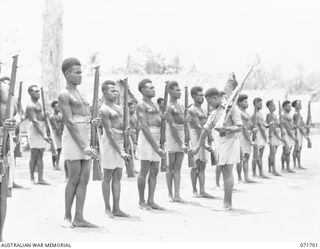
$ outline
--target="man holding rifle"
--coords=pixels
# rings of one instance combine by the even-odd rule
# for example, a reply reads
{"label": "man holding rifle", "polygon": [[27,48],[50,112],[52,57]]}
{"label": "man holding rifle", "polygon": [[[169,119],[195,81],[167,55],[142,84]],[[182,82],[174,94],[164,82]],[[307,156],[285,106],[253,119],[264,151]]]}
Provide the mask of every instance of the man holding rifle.
{"label": "man holding rifle", "polygon": [[[160,111],[156,104],[151,100],[155,95],[155,88],[151,80],[147,79],[144,79],[139,82],[138,88],[143,96],[143,100],[137,104],[137,113],[140,130],[138,141],[138,147],[140,154],[141,167],[138,179],[139,201],[139,207],[146,210],[153,209],[163,210],[164,209],[154,202],[154,195],[157,181],[157,177],[159,170],[159,165],[161,158],[165,157],[165,151],[161,149],[159,145],[160,141],[160,136],[161,116]],[[149,183],[148,192],[149,190],[147,204],[144,195],[145,190],[146,180],[148,173],[148,185]]]}
{"label": "man holding rifle", "polygon": [[30,178],[32,183],[36,184],[34,176],[36,166],[37,167],[38,173],[38,180],[37,184],[49,185],[43,178],[44,165],[43,161],[43,157],[44,151],[48,143],[50,143],[50,139],[46,136],[45,127],[45,115],[49,115],[47,113],[43,113],[41,104],[39,102],[40,94],[40,90],[37,85],[32,85],[28,87],[28,92],[32,100],[27,104],[26,111],[26,116],[30,122],[28,129],[28,139],[31,151],[29,164],[30,174]]}
{"label": "man holding rifle", "polygon": [[[104,98],[104,102],[99,109],[101,120],[104,130],[101,140],[101,164],[103,168],[103,176],[102,189],[105,206],[105,212],[111,219],[115,216],[122,217],[129,217],[129,215],[120,210],[120,194],[121,186],[122,170],[125,165],[125,160],[129,160],[131,156],[124,152],[123,121],[123,111],[119,105],[115,105],[118,98],[118,92],[116,88],[116,83],[112,81],[105,81],[102,85],[102,90]],[[110,199],[110,189],[112,189],[113,203],[113,209],[111,210],[109,199]]]}
{"label": "man holding rifle", "polygon": [[[189,107],[189,113],[191,117],[190,126],[190,137],[192,145],[195,146],[199,140],[200,136],[203,126],[206,122],[207,116],[206,112],[202,109],[201,105],[203,104],[204,100],[204,95],[202,87],[196,86],[191,89],[190,93],[195,103]],[[209,152],[206,150],[205,145],[202,145],[201,148],[194,158],[195,159],[196,167],[191,169],[190,173],[193,190],[193,196],[195,197],[210,198],[214,197],[205,192],[205,172],[206,164],[208,160],[209,156]],[[199,195],[197,189],[197,180],[199,180],[199,186],[200,190]]]}
{"label": "man holding rifle", "polygon": [[[65,126],[62,137],[62,152],[64,159],[68,161],[68,168],[69,176],[65,192],[65,214],[63,227],[87,227],[92,228],[97,226],[85,220],[83,216],[83,211],[88,181],[89,181],[91,164],[91,158],[98,158],[99,156],[97,152],[90,147],[90,108],[88,102],[78,90],[77,86],[81,84],[82,80],[82,73],[81,64],[79,60],[75,58],[68,58],[63,61],[62,66],[62,71],[66,80],[66,87],[59,93],[58,98],[59,106],[60,106]],[[71,212],[73,202],[76,197],[76,210],[73,222]]]}
{"label": "man holding rifle", "polygon": [[[167,149],[169,156],[169,166],[166,175],[167,184],[169,195],[169,200],[176,202],[184,202],[180,195],[181,168],[184,156],[188,149],[185,145],[184,140],[184,124],[185,120],[184,115],[184,107],[178,103],[178,99],[180,99],[181,95],[181,90],[178,83],[175,81],[169,81],[167,86],[170,97],[168,108],[168,116],[167,118],[168,128],[166,131],[166,135]],[[174,196],[173,193],[173,183],[174,185]]]}

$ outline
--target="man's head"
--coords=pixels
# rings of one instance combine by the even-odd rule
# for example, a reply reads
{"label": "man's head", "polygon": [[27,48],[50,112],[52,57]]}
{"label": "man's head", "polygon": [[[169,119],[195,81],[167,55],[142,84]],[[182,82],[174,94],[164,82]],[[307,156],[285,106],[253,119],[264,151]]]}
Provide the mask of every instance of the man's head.
{"label": "man's head", "polygon": [[161,97],[157,99],[157,103],[161,111],[164,107],[164,98]]}
{"label": "man's head", "polygon": [[259,97],[258,97],[253,100],[253,104],[255,108],[255,109],[260,110],[262,109],[262,99]]}
{"label": "man's head", "polygon": [[205,96],[208,104],[215,109],[216,108],[220,105],[221,105],[221,96],[219,91],[215,88],[210,88],[206,91]]}
{"label": "man's head", "polygon": [[101,87],[102,91],[103,94],[106,99],[111,102],[116,102],[118,98],[118,90],[116,88],[116,83],[114,81],[108,80],[103,82]]}
{"label": "man's head", "polygon": [[39,100],[40,96],[40,90],[37,85],[32,85],[28,87],[28,92],[32,99],[37,100]]}
{"label": "man's head", "polygon": [[181,90],[179,86],[178,82],[174,81],[170,81],[168,83],[167,82],[168,92],[172,98],[176,99],[180,99],[181,95]]}
{"label": "man's head", "polygon": [[296,109],[297,111],[301,110],[301,101],[299,100],[294,100],[292,103],[292,107]]}
{"label": "man's head", "polygon": [[291,102],[288,100],[286,100],[282,103],[282,107],[284,111],[289,112],[291,111]]}
{"label": "man's head", "polygon": [[53,109],[55,113],[56,113],[60,112],[60,108],[57,100],[54,100],[51,104],[51,106]]}
{"label": "man's head", "polygon": [[62,64],[62,71],[67,81],[67,83],[69,83],[73,85],[77,85],[81,84],[82,78],[82,72],[81,65],[80,61],[76,58],[71,57],[64,60]]}
{"label": "man's head", "polygon": [[130,114],[134,114],[136,109],[136,107],[135,102],[131,101],[129,103],[128,101],[129,112]]}
{"label": "man's head", "polygon": [[273,100],[268,100],[266,103],[266,105],[270,112],[274,112],[276,110],[276,106]]}
{"label": "man's head", "polygon": [[248,107],[248,96],[245,94],[240,94],[239,99],[238,97],[238,102],[237,102],[239,107],[243,109],[247,109]]}
{"label": "man's head", "polygon": [[194,100],[195,103],[201,104],[205,101],[204,100],[203,88],[199,86],[194,86],[196,87],[192,87],[190,92],[191,96]]}
{"label": "man's head", "polygon": [[153,98],[155,95],[155,88],[151,80],[149,79],[144,79],[140,81],[138,85],[138,89],[142,94],[144,96],[149,98]]}

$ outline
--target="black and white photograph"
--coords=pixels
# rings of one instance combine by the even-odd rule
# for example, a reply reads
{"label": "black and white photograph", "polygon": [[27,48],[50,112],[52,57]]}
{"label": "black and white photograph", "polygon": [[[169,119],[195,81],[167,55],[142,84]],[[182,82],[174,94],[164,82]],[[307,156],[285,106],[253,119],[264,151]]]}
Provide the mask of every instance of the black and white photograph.
{"label": "black and white photograph", "polygon": [[282,0],[99,0],[0,0],[0,248],[105,248],[109,246],[121,248],[194,248],[320,248],[320,141],[320,0]]}

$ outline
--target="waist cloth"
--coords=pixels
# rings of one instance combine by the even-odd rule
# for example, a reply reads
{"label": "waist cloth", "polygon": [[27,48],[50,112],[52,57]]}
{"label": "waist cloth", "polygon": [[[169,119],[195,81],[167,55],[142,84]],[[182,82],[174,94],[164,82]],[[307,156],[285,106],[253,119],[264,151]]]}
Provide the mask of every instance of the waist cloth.
{"label": "waist cloth", "polygon": [[[125,166],[125,162],[123,158],[120,155],[113,147],[109,139],[105,134],[105,131],[101,138],[101,150],[100,148],[101,154],[101,163],[103,168],[105,169],[109,169],[122,168]],[[122,151],[124,146],[123,131],[121,130],[115,129],[111,129],[113,130],[113,134],[115,141],[121,149]]]}
{"label": "waist cloth", "polygon": [[[72,161],[77,160],[89,160],[90,156],[86,155],[81,149],[71,135],[71,134],[67,126],[65,126],[62,136],[62,154],[64,159]],[[90,146],[90,128],[89,121],[90,117],[88,116],[82,116],[77,115],[73,116],[73,121],[78,129],[81,138],[84,142],[87,148],[88,147]]]}
{"label": "waist cloth", "polygon": [[[47,143],[39,133],[34,126],[32,122],[30,122],[28,128],[28,141],[31,149],[35,148],[36,149],[45,149],[47,145]],[[43,121],[38,121],[39,125],[39,127],[44,134],[45,132],[45,122]]]}
{"label": "waist cloth", "polygon": [[[161,161],[161,157],[159,155],[153,148],[149,142],[146,138],[142,130],[141,130],[139,134],[138,142],[139,158],[141,160],[145,160],[155,162],[159,162]],[[156,143],[159,144],[160,140],[160,127],[153,126],[149,126],[149,130],[150,128],[151,135]]]}
{"label": "waist cloth", "polygon": [[259,149],[266,146],[266,141],[262,135],[261,130],[260,132],[260,128],[258,128],[256,136],[256,141],[255,141]]}
{"label": "waist cloth", "polygon": [[232,165],[240,162],[240,143],[239,138],[237,134],[232,134],[232,136],[226,136],[220,137],[222,136],[216,136],[215,144],[218,158],[218,165],[222,166],[227,164],[231,164]]}
{"label": "waist cloth", "polygon": [[[204,148],[206,147],[202,146],[201,147],[198,153],[195,155],[194,156],[195,161],[198,160],[202,161],[203,162],[207,162],[209,157],[209,152]],[[190,129],[190,139],[192,147],[196,146],[198,142],[200,137],[199,136],[196,129]]]}
{"label": "waist cloth", "polygon": [[[168,153],[183,152],[180,145],[177,143],[172,134],[171,128],[167,124],[166,135],[166,144]],[[178,135],[184,143],[184,125],[182,124],[176,124],[173,126],[175,126],[178,132]]]}
{"label": "waist cloth", "polygon": [[[273,134],[271,135],[270,144],[273,146],[278,146],[282,145],[282,143],[280,139],[275,136],[275,134]],[[280,128],[276,128],[277,131],[280,136],[281,133]]]}
{"label": "waist cloth", "polygon": [[[246,138],[243,133],[243,132],[242,130],[239,134],[239,139],[242,152],[242,153],[247,154],[251,154],[252,149],[250,143]],[[247,131],[249,134],[250,137],[251,135],[252,131],[247,130]]]}

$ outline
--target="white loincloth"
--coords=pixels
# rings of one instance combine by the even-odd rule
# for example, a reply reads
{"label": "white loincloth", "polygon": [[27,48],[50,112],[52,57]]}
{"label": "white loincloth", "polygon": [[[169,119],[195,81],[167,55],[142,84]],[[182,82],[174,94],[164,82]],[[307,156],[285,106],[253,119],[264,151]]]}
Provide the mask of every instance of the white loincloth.
{"label": "white loincloth", "polygon": [[[171,128],[169,127],[169,123],[167,126],[166,133],[166,141],[167,149],[168,153],[183,152],[180,145],[177,143],[172,134]],[[178,135],[181,139],[184,144],[184,125],[182,124],[174,124],[178,132]]]}
{"label": "white loincloth", "polygon": [[[109,138],[105,135],[105,131],[101,138],[101,150],[100,148],[101,154],[101,164],[104,169],[109,169],[122,168],[126,165],[124,160],[111,144]],[[119,146],[122,151],[124,145],[123,132],[122,130],[115,129],[111,129],[113,130],[113,134],[115,141]]]}
{"label": "white loincloth", "polygon": [[260,128],[258,128],[256,136],[256,140],[255,142],[257,145],[259,149],[266,146],[266,141],[262,135],[262,131],[261,133]]}
{"label": "white loincloth", "polygon": [[[276,134],[272,134],[270,141],[270,145],[275,146],[281,146],[282,144],[281,140],[274,135]],[[279,135],[280,134],[281,134],[280,128],[276,128],[276,129]]]}
{"label": "white loincloth", "polygon": [[[39,133],[36,129],[31,121],[30,122],[28,128],[28,141],[31,149],[35,148],[36,149],[45,149],[47,145],[47,143]],[[45,122],[43,121],[38,121],[39,125],[39,127],[45,135],[46,130],[45,129]]]}
{"label": "white loincloth", "polygon": [[[203,162],[207,162],[209,157],[209,152],[204,148],[206,147],[202,146],[201,147],[198,153],[195,155],[194,156],[195,161],[198,160],[202,161]],[[196,146],[199,140],[199,137],[196,129],[190,129],[190,139],[191,145],[192,147]]]}
{"label": "white loincloth", "polygon": [[241,131],[239,135],[240,145],[243,153],[246,154],[251,154],[252,149],[251,148],[250,142],[247,140],[242,131]]}
{"label": "white loincloth", "polygon": [[[141,160],[143,160],[155,162],[160,162],[161,160],[161,158],[158,153],[156,153],[151,145],[145,136],[142,130],[141,130],[139,134],[138,142],[139,158]],[[159,144],[160,140],[160,127],[150,126],[149,127],[150,131],[153,138],[156,143]]]}
{"label": "white loincloth", "polygon": [[[81,149],[75,141],[71,135],[69,130],[67,126],[65,126],[62,136],[62,155],[64,159],[64,160],[68,160],[72,161],[77,160],[89,160],[90,156],[86,155]],[[79,131],[79,133],[86,146],[86,147],[90,147],[90,127],[89,123],[90,117],[88,116],[82,116],[77,115],[73,116],[73,121],[77,127]]]}
{"label": "white loincloth", "polygon": [[232,165],[240,162],[240,142],[237,134],[233,134],[232,136],[228,136],[221,137],[218,135],[214,136],[216,137],[215,144],[216,149],[218,158],[218,165],[222,166],[225,165],[230,164]]}
{"label": "white loincloth", "polygon": [[292,147],[295,145],[295,141],[288,135],[286,133],[283,137],[284,141],[284,146],[285,150],[287,153],[291,152]]}

